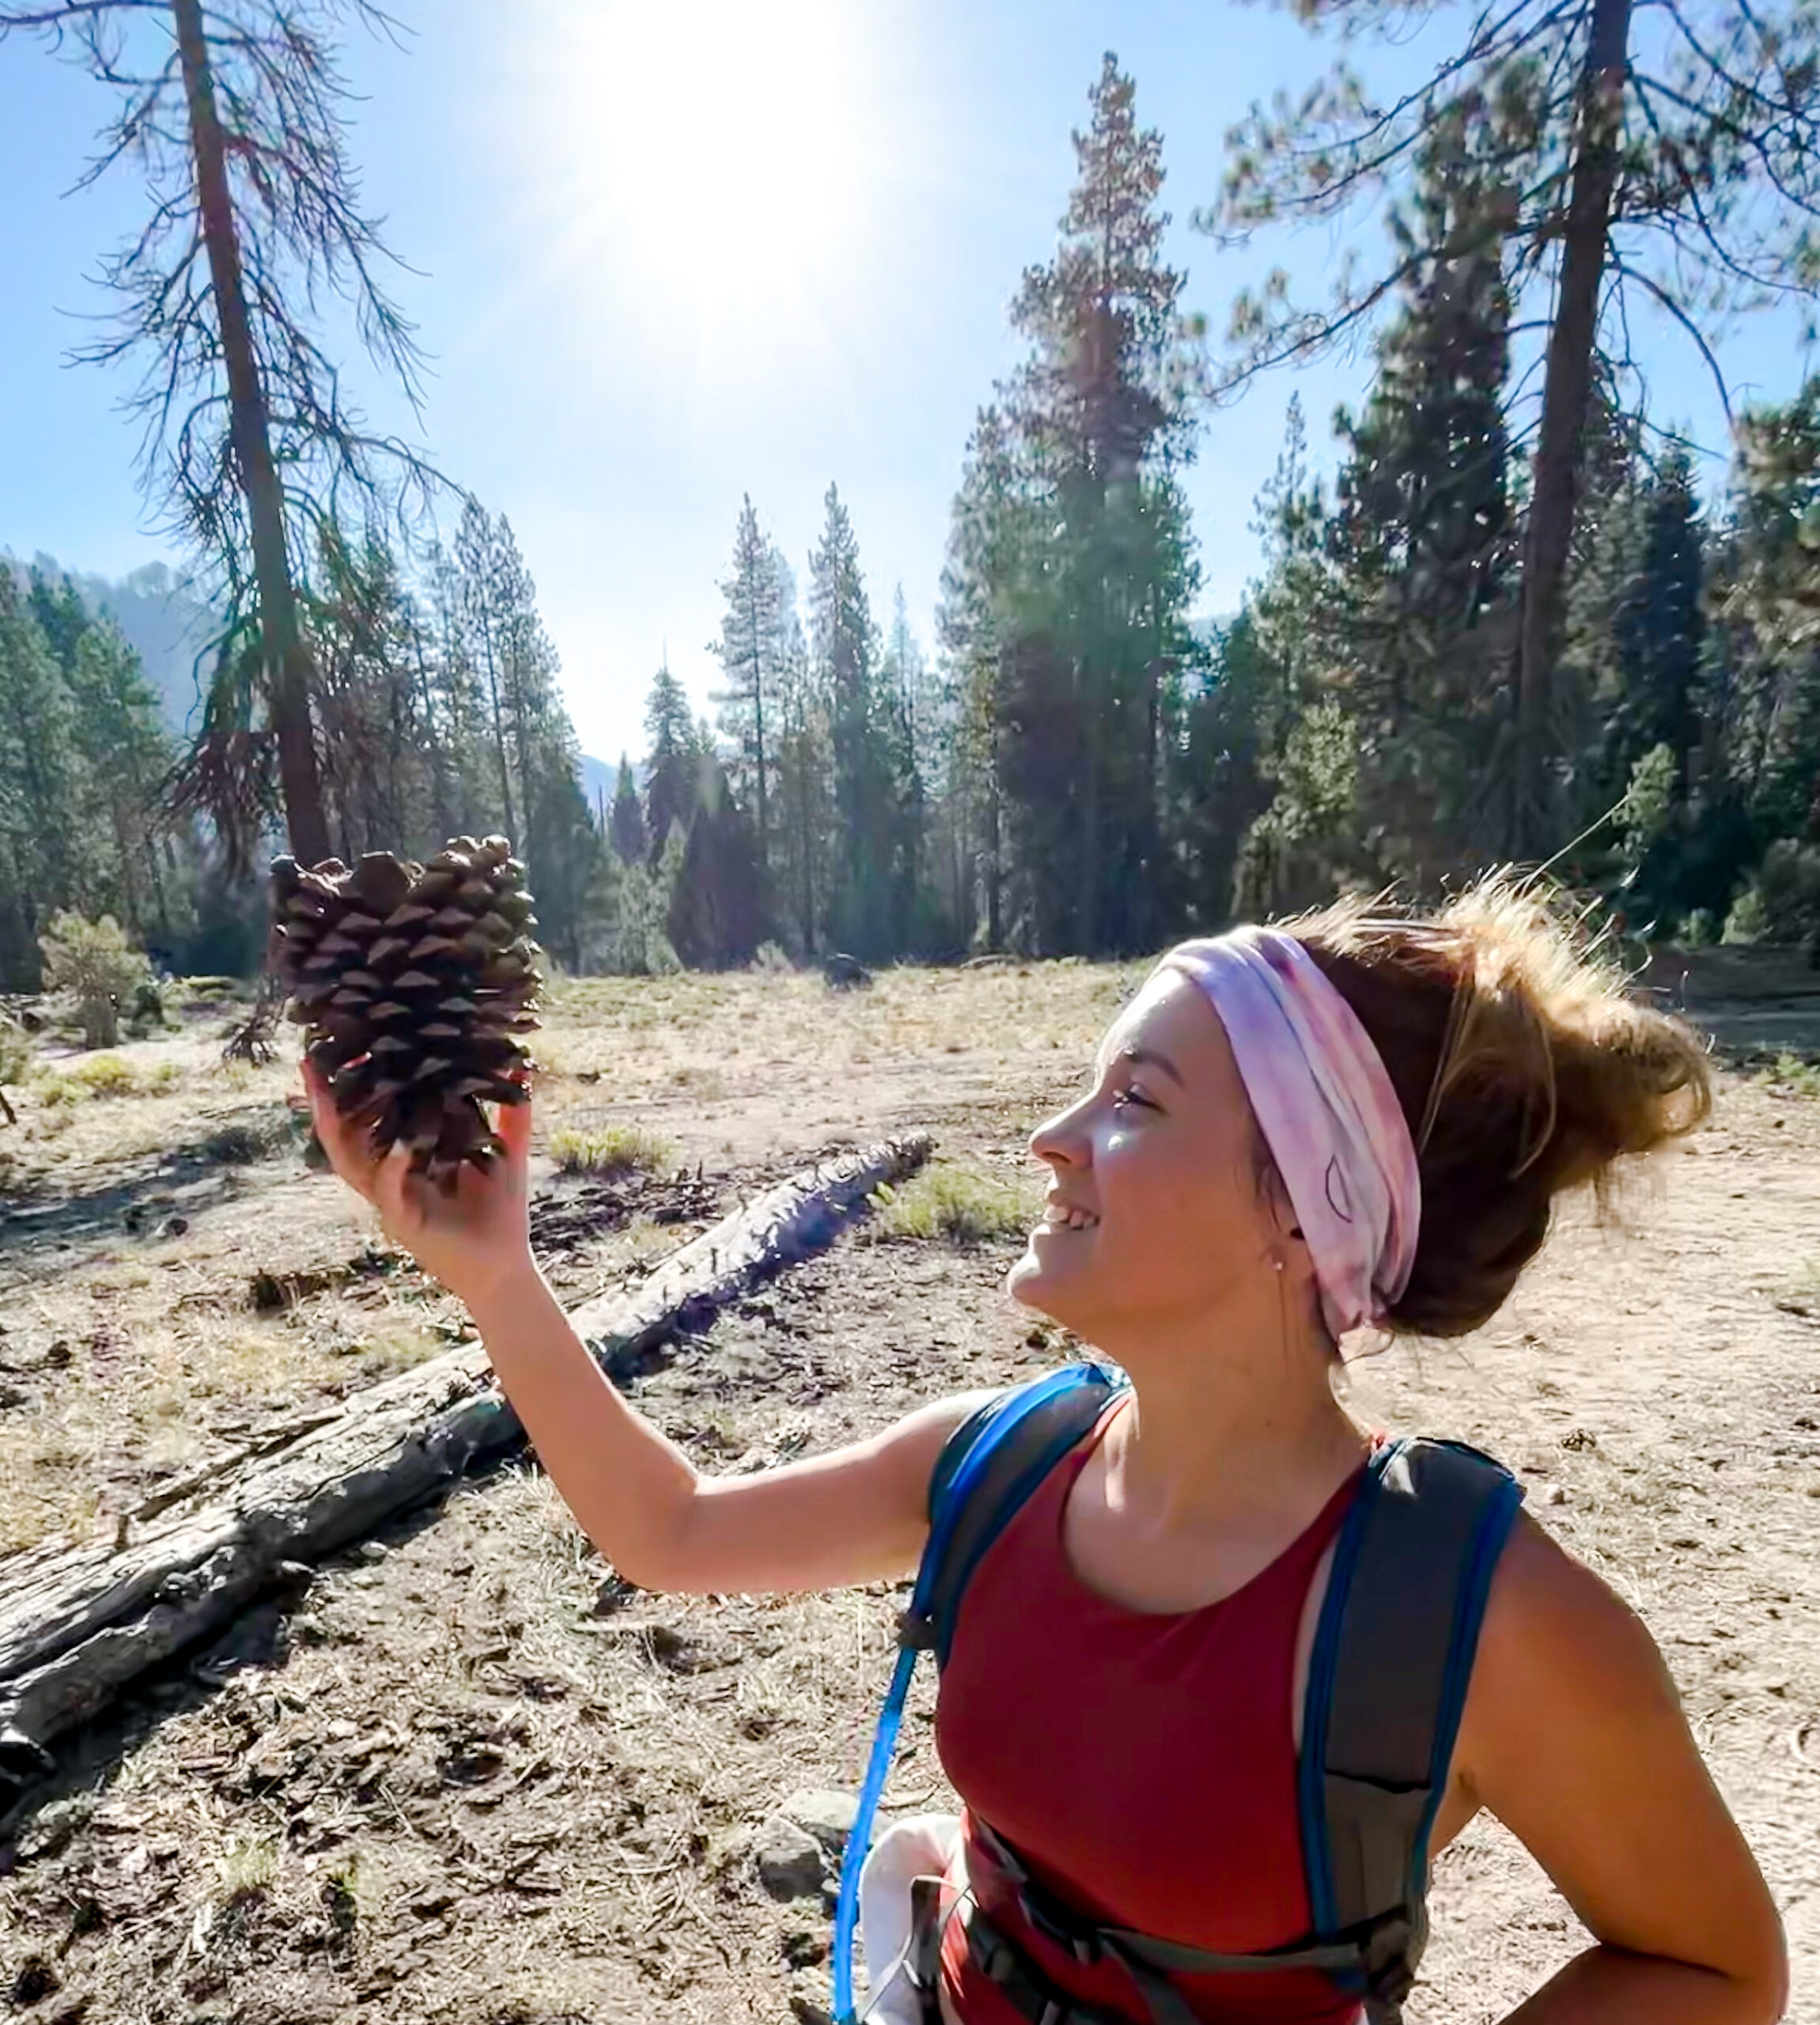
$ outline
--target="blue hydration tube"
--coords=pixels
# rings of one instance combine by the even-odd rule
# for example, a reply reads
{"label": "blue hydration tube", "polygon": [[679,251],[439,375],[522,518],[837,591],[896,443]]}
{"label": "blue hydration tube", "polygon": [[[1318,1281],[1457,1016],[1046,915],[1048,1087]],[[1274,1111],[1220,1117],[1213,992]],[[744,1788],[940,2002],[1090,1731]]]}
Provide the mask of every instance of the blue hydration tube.
{"label": "blue hydration tube", "polygon": [[[843,1851],[834,1925],[833,1993],[835,2025],[857,2025],[853,1987],[853,1951],[858,1913],[858,1880],[870,1843],[872,1825],[894,1759],[908,1693],[919,1648],[906,1642],[899,1652],[874,1736],[851,1831]],[[1029,1414],[1081,1380],[1079,1366],[1064,1368],[1013,1397],[980,1433],[958,1467],[940,1507],[920,1567],[906,1615],[910,1620],[928,1619],[934,1585],[955,1527],[999,1439]]]}
{"label": "blue hydration tube", "polygon": [[859,1875],[868,1848],[872,1823],[895,1757],[905,1703],[918,1652],[907,1645],[899,1652],[873,1740],[853,1825],[843,1852],[835,1920],[834,1961],[834,2008],[837,2025],[855,2025],[852,1954],[857,1918]]}

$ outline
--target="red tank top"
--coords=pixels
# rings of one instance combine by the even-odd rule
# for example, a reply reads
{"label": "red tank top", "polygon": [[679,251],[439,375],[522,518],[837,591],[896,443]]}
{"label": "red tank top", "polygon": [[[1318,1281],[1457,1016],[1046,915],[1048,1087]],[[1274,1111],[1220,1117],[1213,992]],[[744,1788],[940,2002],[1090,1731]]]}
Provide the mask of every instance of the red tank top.
{"label": "red tank top", "polygon": [[[971,1822],[975,1813],[1015,1849],[1039,1882],[1093,1919],[1219,1952],[1253,1952],[1299,1941],[1310,1925],[1299,1824],[1291,1701],[1296,1633],[1315,1570],[1358,1486],[1355,1475],[1285,1553],[1240,1589],[1208,1607],[1181,1614],[1141,1613],[1102,1598],[1074,1575],[1063,1546],[1062,1520],[1068,1494],[1116,1408],[1048,1477],[984,1555],[966,1591],[939,1697],[936,1737],[941,1762],[968,1811],[965,1854],[974,1895],[987,1916],[1053,1982],[1083,2001],[1148,2025],[1148,2010],[1125,1971],[1112,1962],[1084,1965],[1029,1926]],[[1205,2025],[1335,2025],[1356,2018],[1360,2005],[1318,1971],[1296,1970],[1178,1978],[1178,1985]],[[968,2025],[1024,2025],[1019,2013],[971,1961],[959,1920],[944,1936],[943,1979],[953,2015]]]}

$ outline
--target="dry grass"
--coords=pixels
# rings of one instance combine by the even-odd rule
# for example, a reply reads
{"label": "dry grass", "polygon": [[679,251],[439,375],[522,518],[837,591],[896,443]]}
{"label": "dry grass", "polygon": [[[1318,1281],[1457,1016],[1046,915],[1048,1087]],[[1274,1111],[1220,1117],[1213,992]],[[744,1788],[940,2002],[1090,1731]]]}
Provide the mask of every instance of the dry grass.
{"label": "dry grass", "polygon": [[703,1074],[728,1095],[751,1094],[779,1069],[833,1076],[851,1066],[962,1054],[1010,1061],[1040,1052],[1089,1051],[1122,998],[1143,976],[1145,966],[1062,963],[991,965],[975,970],[902,967],[880,971],[868,993],[834,993],[813,973],[683,974],[661,979],[592,978],[568,981],[556,989],[539,1055],[559,1081],[589,1075],[617,1098],[656,1094]]}

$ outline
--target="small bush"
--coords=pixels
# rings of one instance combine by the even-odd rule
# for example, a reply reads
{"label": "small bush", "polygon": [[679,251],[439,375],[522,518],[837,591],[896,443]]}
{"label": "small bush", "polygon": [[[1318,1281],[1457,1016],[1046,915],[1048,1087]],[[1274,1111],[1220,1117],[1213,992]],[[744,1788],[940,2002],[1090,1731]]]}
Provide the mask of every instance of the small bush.
{"label": "small bush", "polygon": [[224,1165],[250,1164],[285,1149],[293,1139],[293,1123],[289,1112],[280,1111],[276,1115],[225,1124],[200,1142],[195,1150],[203,1157]]}
{"label": "small bush", "polygon": [[671,1141],[644,1126],[616,1126],[592,1132],[565,1127],[551,1134],[549,1150],[562,1172],[613,1175],[641,1169],[658,1173],[674,1166],[677,1151]]}
{"label": "small bush", "polygon": [[21,1083],[26,1079],[36,1055],[31,1035],[13,1020],[0,1016],[0,1087]]}
{"label": "small bush", "polygon": [[900,1190],[880,1189],[878,1198],[880,1213],[874,1228],[880,1237],[928,1240],[940,1238],[959,1246],[1026,1236],[1039,1213],[1034,1185],[1021,1186],[950,1163],[937,1163],[923,1170]]}
{"label": "small bush", "polygon": [[1820,1098],[1820,1061],[1809,1062],[1786,1051],[1779,1056],[1772,1075],[1773,1081],[1792,1090],[1795,1095],[1806,1098]]}
{"label": "small bush", "polygon": [[781,976],[793,975],[796,967],[788,953],[775,941],[768,941],[759,945],[749,967],[755,972],[766,975]]}
{"label": "small bush", "polygon": [[277,1838],[271,1834],[258,1834],[236,1840],[218,1860],[223,1889],[230,1902],[260,1896],[270,1890],[278,1872],[279,1853]]}
{"label": "small bush", "polygon": [[66,1073],[70,1079],[85,1087],[94,1096],[123,1096],[133,1093],[138,1085],[133,1067],[116,1054],[101,1054],[74,1064]]}
{"label": "small bush", "polygon": [[1684,926],[1682,939],[1686,947],[1691,949],[1708,948],[1715,945],[1720,940],[1720,925],[1712,910],[1697,907],[1689,914]]}
{"label": "small bush", "polygon": [[46,990],[72,997],[89,1048],[112,1047],[118,1041],[120,1009],[152,975],[146,956],[132,944],[112,915],[91,922],[74,911],[57,912],[40,941]]}
{"label": "small bush", "polygon": [[1765,938],[1790,945],[1801,945],[1820,955],[1820,844],[1807,844],[1785,837],[1769,845],[1754,885],[1761,899],[1766,917]]}
{"label": "small bush", "polygon": [[1734,903],[1727,915],[1721,939],[1726,945],[1750,946],[1763,940],[1771,927],[1769,909],[1761,891],[1754,885],[1745,891]]}

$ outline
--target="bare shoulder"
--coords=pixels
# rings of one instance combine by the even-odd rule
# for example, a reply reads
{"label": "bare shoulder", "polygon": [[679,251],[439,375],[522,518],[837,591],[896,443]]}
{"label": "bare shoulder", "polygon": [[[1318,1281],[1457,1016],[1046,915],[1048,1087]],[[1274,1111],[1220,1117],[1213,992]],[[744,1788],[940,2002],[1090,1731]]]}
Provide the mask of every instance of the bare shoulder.
{"label": "bare shoulder", "polygon": [[1601,1576],[1571,1552],[1526,1511],[1519,1512],[1497,1567],[1488,1600],[1474,1678],[1498,1703],[1537,1693],[1571,1692],[1574,1682],[1584,1675],[1629,1694],[1647,1686],[1673,1697],[1674,1690],[1654,1641],[1639,1615]]}
{"label": "bare shoulder", "polygon": [[1568,1732],[1583,1747],[1598,1751],[1606,1724],[1614,1725],[1610,1743],[1651,1713],[1672,1728],[1681,1725],[1678,1695],[1654,1640],[1639,1615],[1602,1576],[1568,1550],[1527,1512],[1519,1513],[1493,1576],[1455,1757],[1455,1773],[1479,1804],[1493,1806],[1504,1768],[1531,1767],[1538,1749],[1557,1756]]}
{"label": "bare shoulder", "polygon": [[1701,1757],[1667,1667],[1641,1617],[1599,1576],[1525,1514],[1514,1528],[1494,1576],[1454,1761],[1454,1777],[1474,1805],[1489,1808],[1527,1846],[1596,1938],[1610,1945],[1709,1968],[1756,1993],[1739,2016],[1773,2016],[1784,1966],[1773,1906],[1750,1853]]}

